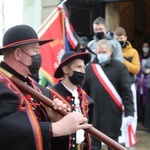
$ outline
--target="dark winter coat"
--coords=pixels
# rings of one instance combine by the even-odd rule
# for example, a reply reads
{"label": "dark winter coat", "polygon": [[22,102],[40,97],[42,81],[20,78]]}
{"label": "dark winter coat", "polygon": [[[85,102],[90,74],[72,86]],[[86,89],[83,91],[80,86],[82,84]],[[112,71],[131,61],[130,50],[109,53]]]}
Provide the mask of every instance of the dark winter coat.
{"label": "dark winter coat", "polygon": [[[121,128],[122,118],[122,111],[116,104],[99,81],[96,76],[92,69],[91,64],[90,64],[86,67],[85,72],[85,78],[83,82],[83,88],[87,93],[95,102],[95,107],[93,117],[93,126],[102,132],[111,137],[117,137],[121,135],[120,128]],[[134,113],[133,98],[131,90],[131,85],[128,71],[125,65],[119,61],[115,60],[111,60],[111,63],[103,66],[101,66],[103,71],[116,89],[120,96],[121,96],[125,109],[125,116],[133,116]]]}

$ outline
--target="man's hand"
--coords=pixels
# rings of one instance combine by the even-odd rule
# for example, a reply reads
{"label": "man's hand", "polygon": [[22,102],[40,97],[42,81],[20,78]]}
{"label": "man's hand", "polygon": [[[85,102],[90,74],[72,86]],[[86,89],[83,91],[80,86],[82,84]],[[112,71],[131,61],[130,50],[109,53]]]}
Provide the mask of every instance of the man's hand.
{"label": "man's hand", "polygon": [[[56,110],[60,110],[68,112],[72,111],[71,110],[71,108],[67,107],[67,105],[57,98],[55,98],[52,102],[53,108]],[[46,106],[44,106],[50,119],[54,120],[52,121],[57,121],[61,119],[63,117],[57,113],[57,112]]]}
{"label": "man's hand", "polygon": [[62,101],[57,98],[55,98],[52,102],[53,108],[56,110],[63,110],[69,112],[71,111],[71,108],[67,107],[67,104],[66,104]]}
{"label": "man's hand", "polygon": [[121,130],[125,129],[126,128],[134,121],[134,117],[130,116],[126,116],[128,117],[124,117],[122,123]]}
{"label": "man's hand", "polygon": [[73,133],[80,129],[86,129],[92,127],[92,125],[91,124],[87,124],[88,121],[87,118],[84,117],[83,114],[82,114],[78,112],[73,112],[68,114],[58,121],[54,123],[52,123],[52,132],[54,137],[68,135]]}
{"label": "man's hand", "polygon": [[126,119],[127,117],[127,126],[129,126],[134,120],[135,119],[131,116],[127,116]]}

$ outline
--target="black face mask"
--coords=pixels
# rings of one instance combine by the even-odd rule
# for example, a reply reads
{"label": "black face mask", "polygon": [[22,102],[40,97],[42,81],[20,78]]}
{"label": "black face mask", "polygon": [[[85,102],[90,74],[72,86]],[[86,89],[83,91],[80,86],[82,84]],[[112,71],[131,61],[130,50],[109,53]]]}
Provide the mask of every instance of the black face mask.
{"label": "black face mask", "polygon": [[33,55],[31,56],[26,53],[23,51],[21,52],[23,52],[30,57],[31,57],[32,63],[30,66],[25,65],[25,64],[20,61],[19,62],[26,66],[26,68],[27,66],[31,74],[34,74],[38,72],[40,68],[42,63],[42,59],[40,54]]}
{"label": "black face mask", "polygon": [[104,32],[97,32],[96,34],[95,32],[95,37],[100,40],[104,38]]}
{"label": "black face mask", "polygon": [[40,54],[35,54],[37,55],[33,55],[31,56],[32,62],[33,63],[29,66],[28,67],[29,71],[30,69],[31,74],[34,74],[38,72],[40,68],[42,63],[42,59]]}
{"label": "black face mask", "polygon": [[124,48],[127,46],[127,43],[123,41],[118,41],[123,49]]}
{"label": "black face mask", "polygon": [[[84,78],[84,73],[81,72],[73,71],[73,70],[72,71],[73,71],[73,75],[71,77],[69,77],[70,82],[75,85],[80,85],[82,82]],[[71,69],[70,69],[71,70]]]}
{"label": "black face mask", "polygon": [[85,52],[86,50],[86,48],[80,48],[81,52]]}

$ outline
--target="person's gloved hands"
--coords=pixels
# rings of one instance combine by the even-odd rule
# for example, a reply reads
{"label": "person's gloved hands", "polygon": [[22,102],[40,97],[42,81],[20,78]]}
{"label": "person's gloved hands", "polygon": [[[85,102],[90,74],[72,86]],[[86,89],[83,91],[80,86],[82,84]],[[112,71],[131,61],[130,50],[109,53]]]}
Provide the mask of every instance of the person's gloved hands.
{"label": "person's gloved hands", "polygon": [[121,131],[122,130],[126,128],[134,121],[134,117],[130,116],[126,116],[128,117],[124,117],[122,121]]}
{"label": "person's gloved hands", "polygon": [[126,125],[128,126],[129,125],[134,121],[134,117],[130,116],[127,116],[126,118],[127,120]]}

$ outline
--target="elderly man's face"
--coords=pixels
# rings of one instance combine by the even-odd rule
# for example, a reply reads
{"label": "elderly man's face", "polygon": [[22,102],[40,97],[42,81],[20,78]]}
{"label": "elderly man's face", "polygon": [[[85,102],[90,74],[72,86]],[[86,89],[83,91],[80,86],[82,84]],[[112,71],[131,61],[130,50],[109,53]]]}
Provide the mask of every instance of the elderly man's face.
{"label": "elderly man's face", "polygon": [[97,46],[97,53],[100,54],[111,54],[112,51],[107,49],[107,46],[105,44],[101,44]]}
{"label": "elderly man's face", "polygon": [[112,50],[108,50],[106,45],[105,44],[101,44],[97,46],[97,54],[108,54],[109,58],[110,56],[111,58]]}

